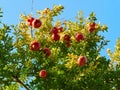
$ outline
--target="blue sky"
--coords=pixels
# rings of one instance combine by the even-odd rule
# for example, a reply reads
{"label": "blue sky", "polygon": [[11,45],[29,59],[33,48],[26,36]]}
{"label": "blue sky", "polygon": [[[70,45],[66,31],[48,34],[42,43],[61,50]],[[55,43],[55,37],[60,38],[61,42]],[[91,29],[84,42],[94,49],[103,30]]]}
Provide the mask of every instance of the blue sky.
{"label": "blue sky", "polygon": [[[100,20],[101,24],[107,24],[109,28],[109,32],[103,34],[106,38],[106,39],[110,40],[110,43],[104,48],[111,48],[113,51],[115,44],[115,43],[118,37],[120,37],[119,25],[120,17],[119,18],[120,14],[119,8],[118,8],[120,4],[120,0],[87,0],[54,0],[34,0],[33,7],[33,15],[34,15],[36,10],[40,10],[45,8],[47,7],[52,8],[52,7],[55,3],[56,5],[60,4],[64,6],[65,8],[63,13],[57,18],[63,19],[61,18],[68,19],[73,19],[76,15],[79,10],[81,10],[85,13],[84,14],[86,18],[93,10],[96,14],[99,22]],[[23,13],[29,14],[31,11],[32,4],[32,0],[0,0],[0,8],[1,6],[4,12],[4,18],[3,16],[2,21],[8,24],[17,24],[19,21],[19,16],[22,12]],[[103,55],[107,55],[104,49],[101,53]]]}
{"label": "blue sky", "polygon": [[[115,44],[115,43],[118,37],[120,37],[119,23],[120,19],[120,9],[119,11],[120,0],[34,0],[33,9],[33,14],[35,14],[35,11],[43,9],[47,7],[52,8],[53,4],[57,4],[56,5],[60,4],[64,6],[65,7],[64,11],[60,17],[59,15],[59,18],[63,18],[68,20],[69,19],[73,19],[76,15],[79,10],[85,11],[84,12],[85,17],[87,17],[93,10],[96,13],[98,21],[99,21],[103,24],[107,24],[109,28],[109,31],[102,34],[106,37],[106,39],[110,40],[109,44],[106,46],[104,50],[102,50],[101,54],[107,56],[106,52],[105,51],[106,48],[111,48],[113,51]],[[0,7],[2,7],[4,13],[3,15],[4,17],[2,19],[3,22],[11,25],[12,24],[17,24],[19,21],[19,16],[22,12],[23,13],[29,14],[31,11],[31,6],[32,0],[0,0]]]}

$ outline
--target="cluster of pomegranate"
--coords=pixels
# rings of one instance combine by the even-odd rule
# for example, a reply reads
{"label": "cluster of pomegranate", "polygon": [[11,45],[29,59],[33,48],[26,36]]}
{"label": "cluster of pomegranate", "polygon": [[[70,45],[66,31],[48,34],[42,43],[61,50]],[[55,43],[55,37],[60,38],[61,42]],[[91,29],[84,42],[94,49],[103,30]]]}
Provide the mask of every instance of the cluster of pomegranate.
{"label": "cluster of pomegranate", "polygon": [[[53,36],[51,36],[53,41],[59,41],[60,39],[60,32],[63,32],[63,27],[62,26],[60,27],[55,27],[51,28],[51,31],[50,31],[52,35]],[[36,19],[32,17],[31,16],[28,20],[28,25],[35,28],[41,28],[39,27],[43,24],[42,23],[39,19]],[[40,50],[41,46],[42,45],[38,42],[40,41],[35,40],[31,42],[30,46],[30,50],[35,51],[36,51]],[[63,38],[62,36],[63,40],[63,41],[66,45],[66,47],[69,47],[71,44],[71,35],[69,34],[64,34]],[[87,59],[86,56],[79,56],[78,61],[77,59],[77,63],[79,66],[83,66],[87,63]],[[85,39],[85,36],[81,33],[79,32],[78,31],[74,37],[77,43],[78,42],[79,42]],[[43,48],[42,52],[44,53],[46,58],[48,58],[51,54],[51,53],[50,49],[45,47],[46,48]],[[39,75],[41,78],[45,78],[47,75],[47,71],[43,69],[43,71],[42,69],[39,73]],[[95,32],[95,25],[97,24],[93,23],[90,23],[89,25],[89,29],[88,29],[91,34],[94,30]]]}
{"label": "cluster of pomegranate", "polygon": [[42,22],[38,19],[36,19],[32,17],[30,17],[27,21],[29,26],[31,26],[35,28],[39,28],[42,24]]}
{"label": "cluster of pomegranate", "polygon": [[89,26],[89,31],[90,33],[94,31],[95,31],[96,27],[95,29],[96,23],[94,22],[92,23],[90,23]]}
{"label": "cluster of pomegranate", "polygon": [[[31,42],[30,46],[30,50],[35,51],[39,51],[41,47],[41,43],[40,45],[39,41],[35,40]],[[51,54],[51,53],[50,49],[45,47],[46,48],[43,48],[42,52],[44,53],[46,58],[48,58]],[[41,70],[39,73],[39,75],[41,78],[45,78],[47,75],[47,71],[45,70]]]}
{"label": "cluster of pomegranate", "polygon": [[[60,39],[60,37],[59,33],[63,31],[63,29],[62,31],[63,27],[57,28],[58,27],[53,27],[51,30],[52,36],[52,40],[57,41],[61,40]],[[66,47],[69,47],[71,44],[71,35],[69,34],[64,34],[63,38],[63,42],[66,43]],[[84,35],[81,33],[76,33],[75,38],[76,42],[79,42],[85,39]]]}
{"label": "cluster of pomegranate", "polygon": [[[40,41],[35,40],[31,42],[30,46],[30,50],[35,51],[36,51],[40,50],[41,46],[42,45],[38,42]],[[46,48],[42,48],[44,49],[42,50],[46,57],[49,57],[51,53],[50,49],[45,47]]]}

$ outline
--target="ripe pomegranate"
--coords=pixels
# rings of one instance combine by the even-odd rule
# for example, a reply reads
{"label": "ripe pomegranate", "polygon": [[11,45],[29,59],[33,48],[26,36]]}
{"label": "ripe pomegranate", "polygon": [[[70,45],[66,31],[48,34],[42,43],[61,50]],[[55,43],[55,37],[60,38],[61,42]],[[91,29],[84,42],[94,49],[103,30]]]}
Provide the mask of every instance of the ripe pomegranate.
{"label": "ripe pomegranate", "polygon": [[46,70],[42,70],[39,72],[39,76],[42,78],[46,78],[47,74],[47,71]]}
{"label": "ripe pomegranate", "polygon": [[41,46],[39,42],[35,40],[31,42],[30,46],[30,50],[34,51],[38,51],[39,50]]}
{"label": "ripe pomegranate", "polygon": [[82,40],[84,40],[84,35],[81,33],[77,33],[75,37],[76,41],[79,42]]}
{"label": "ripe pomegranate", "polygon": [[34,19],[32,23],[32,26],[35,28],[39,28],[42,24],[42,22],[38,19]]}
{"label": "ripe pomegranate", "polygon": [[96,23],[90,23],[89,26],[89,30],[90,34],[91,32],[95,31],[95,27]]}
{"label": "ripe pomegranate", "polygon": [[78,65],[83,66],[87,63],[87,58],[84,56],[79,56],[78,61],[77,60]]}
{"label": "ripe pomegranate", "polygon": [[91,28],[95,28],[96,23],[94,22],[92,23],[90,23],[89,26]]}
{"label": "ripe pomegranate", "polygon": [[31,17],[27,20],[29,25],[32,26],[32,23],[34,19],[35,18]]}
{"label": "ripe pomegranate", "polygon": [[58,34],[58,30],[57,27],[53,27],[51,30],[51,33],[54,34]]}
{"label": "ripe pomegranate", "polygon": [[48,57],[51,55],[51,52],[49,48],[44,48],[43,51],[47,58]]}
{"label": "ripe pomegranate", "polygon": [[60,35],[58,34],[52,34],[52,38],[55,42],[56,41],[60,40]]}
{"label": "ripe pomegranate", "polygon": [[63,38],[64,43],[65,42],[69,42],[71,37],[70,36],[69,34],[65,34]]}

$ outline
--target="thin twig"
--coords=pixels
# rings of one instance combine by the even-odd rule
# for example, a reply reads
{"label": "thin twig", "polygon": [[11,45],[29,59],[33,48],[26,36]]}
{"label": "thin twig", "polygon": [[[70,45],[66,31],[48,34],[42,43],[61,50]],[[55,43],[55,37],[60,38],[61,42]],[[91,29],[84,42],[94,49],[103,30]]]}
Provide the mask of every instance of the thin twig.
{"label": "thin twig", "polygon": [[12,76],[16,81],[17,82],[23,86],[26,90],[30,90],[29,89],[23,82],[19,80],[17,76]]}
{"label": "thin twig", "polygon": [[32,0],[31,9],[31,16],[33,13],[33,6],[34,0]]}
{"label": "thin twig", "polygon": [[[31,5],[31,17],[33,13],[33,8],[34,0],[32,0]],[[32,29],[33,29],[31,25],[31,35],[32,39],[34,37],[33,34],[33,30]]]}

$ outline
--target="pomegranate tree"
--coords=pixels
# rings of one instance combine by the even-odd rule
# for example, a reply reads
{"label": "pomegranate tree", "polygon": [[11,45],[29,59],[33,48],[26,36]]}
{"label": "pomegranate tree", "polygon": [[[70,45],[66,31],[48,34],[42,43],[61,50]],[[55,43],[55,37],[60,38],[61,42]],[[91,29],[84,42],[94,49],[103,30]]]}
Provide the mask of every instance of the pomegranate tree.
{"label": "pomegranate tree", "polygon": [[[101,49],[106,45],[108,41],[99,33],[107,31],[107,26],[103,25],[98,22],[93,11],[87,19],[83,18],[83,15],[79,14],[76,17],[79,19],[77,21],[65,20],[59,21],[61,20],[55,20],[54,17],[59,15],[64,8],[63,6],[59,5],[58,6],[54,5],[53,9],[47,8],[43,10],[37,11],[37,15],[36,18],[31,15],[26,15],[22,14],[20,22],[15,26],[9,26],[0,22],[0,80],[0,90],[19,90],[19,87],[23,87],[27,90],[112,90],[119,89],[120,85],[120,65],[118,64],[119,60],[119,53],[116,52],[119,51],[119,44],[117,45],[115,53],[113,54],[108,50],[110,55],[113,60],[108,60],[105,56],[101,56],[100,53]],[[118,61],[114,67],[113,61]]]}

